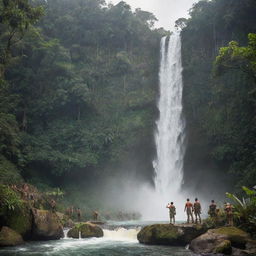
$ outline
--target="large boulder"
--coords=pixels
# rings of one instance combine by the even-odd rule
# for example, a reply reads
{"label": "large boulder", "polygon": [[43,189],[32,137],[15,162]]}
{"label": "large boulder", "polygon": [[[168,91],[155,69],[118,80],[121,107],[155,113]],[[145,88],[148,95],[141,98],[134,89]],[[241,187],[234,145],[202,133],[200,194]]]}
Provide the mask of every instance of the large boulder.
{"label": "large boulder", "polygon": [[184,224],[184,225],[161,224],[154,224],[156,225],[147,226],[142,229],[138,234],[137,237],[140,243],[146,244],[157,245],[161,245],[182,246],[186,245],[189,243],[195,238],[199,236],[207,231],[205,226],[203,225],[188,225]]}
{"label": "large boulder", "polygon": [[[238,251],[238,249],[241,253],[247,253],[245,249],[250,246],[253,251],[253,243],[249,235],[245,232],[235,227],[223,227],[221,228],[208,230],[206,233],[198,237],[191,242],[190,247],[191,250],[197,253],[218,253],[229,254],[233,253],[232,251]],[[232,250],[232,247],[236,249]]]}
{"label": "large boulder", "polygon": [[24,243],[22,236],[15,231],[5,226],[1,228],[0,235],[0,247],[9,246],[16,246]]}
{"label": "large boulder", "polygon": [[31,238],[32,222],[32,216],[30,206],[29,207],[28,203],[24,202],[21,208],[16,208],[14,211],[10,212],[6,215],[6,219],[5,224],[6,225],[17,232],[17,233],[21,234],[24,239],[29,239]]}
{"label": "large boulder", "polygon": [[25,200],[22,200],[20,193],[16,190],[9,186],[0,184],[0,205],[1,203],[0,212],[0,220],[1,226],[5,226],[9,227],[14,230],[18,233],[22,235],[24,239],[29,238],[31,233],[32,223],[32,219],[29,202]]}
{"label": "large boulder", "polygon": [[64,237],[63,228],[60,220],[56,213],[55,213],[51,211],[43,210],[33,209],[33,219],[32,236],[32,240],[56,240],[61,238]]}
{"label": "large boulder", "polygon": [[99,226],[89,223],[84,223],[76,225],[74,228],[72,228],[67,234],[67,236],[71,238],[75,238],[78,239],[79,237],[79,233],[81,234],[81,238],[101,237],[103,237],[103,231]]}

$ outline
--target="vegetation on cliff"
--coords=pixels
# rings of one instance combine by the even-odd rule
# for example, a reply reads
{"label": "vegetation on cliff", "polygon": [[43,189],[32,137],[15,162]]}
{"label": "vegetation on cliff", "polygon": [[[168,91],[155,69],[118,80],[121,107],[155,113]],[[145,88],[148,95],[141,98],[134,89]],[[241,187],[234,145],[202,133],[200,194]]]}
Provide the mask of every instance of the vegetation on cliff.
{"label": "vegetation on cliff", "polygon": [[[225,193],[229,184],[235,185],[235,191],[240,192],[243,184],[251,188],[255,185],[256,165],[255,159],[256,129],[255,109],[256,97],[255,90],[256,86],[255,77],[255,60],[256,6],[254,0],[234,0],[228,1],[215,0],[211,1],[201,1],[194,5],[190,12],[191,18],[179,20],[178,26],[183,27],[182,34],[182,44],[184,75],[184,110],[187,122],[188,142],[188,147],[185,159],[185,187],[191,187],[199,192],[210,193],[223,185]],[[190,184],[193,179],[194,187]]]}
{"label": "vegetation on cliff", "polygon": [[0,1],[0,11],[6,16],[1,16],[0,25],[1,62],[0,101],[0,155],[1,159],[0,170],[1,182],[11,183],[15,172],[16,183],[22,181],[21,176],[30,182],[46,189],[50,186],[77,185],[78,180],[88,180],[114,174],[127,169],[132,170],[137,177],[152,177],[151,159],[154,151],[153,136],[153,128],[156,115],[155,104],[157,89],[158,55],[159,39],[164,31],[151,28],[156,18],[150,13],[138,9],[133,12],[127,3],[121,2],[116,5],[107,5],[101,0],[72,1],[66,0],[34,1],[32,6],[28,0],[16,0],[14,6],[7,1]]}

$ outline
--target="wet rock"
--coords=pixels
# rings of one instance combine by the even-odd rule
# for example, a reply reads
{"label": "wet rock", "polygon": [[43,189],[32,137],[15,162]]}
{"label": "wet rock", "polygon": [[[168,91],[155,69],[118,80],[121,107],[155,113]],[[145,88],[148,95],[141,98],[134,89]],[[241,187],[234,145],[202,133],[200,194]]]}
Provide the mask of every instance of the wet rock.
{"label": "wet rock", "polygon": [[232,253],[232,249],[231,242],[229,240],[226,240],[222,241],[219,245],[218,244],[214,250],[214,253],[220,253],[224,254],[229,255]]}
{"label": "wet rock", "polygon": [[16,246],[24,243],[22,236],[15,231],[5,226],[1,228],[0,235],[0,247],[9,246]]}
{"label": "wet rock", "polygon": [[5,225],[9,227],[21,235],[25,239],[29,239],[31,238],[32,222],[32,216],[30,207],[28,203],[24,202],[20,208],[16,208],[14,211],[10,212],[5,216],[6,220],[5,221]]}
{"label": "wet rock", "polygon": [[[197,253],[216,253],[231,254],[231,252],[233,256],[235,250],[239,248],[241,255],[246,252],[244,251],[248,242],[251,241],[249,234],[237,228],[233,227],[223,227],[221,228],[208,230],[206,233],[198,237],[191,242],[190,247],[191,250]],[[231,246],[234,248],[231,250]]]}
{"label": "wet rock", "polygon": [[76,226],[74,227],[68,231],[67,236],[67,237],[77,239],[79,238],[79,233],[80,231],[78,226]]}
{"label": "wet rock", "polygon": [[80,227],[81,232],[81,236],[82,238],[99,237],[103,237],[103,230],[98,226],[94,224],[88,223],[84,224],[83,223]]}
{"label": "wet rock", "polygon": [[67,234],[67,236],[71,238],[75,238],[77,239],[79,238],[79,234],[81,231],[81,238],[101,237],[103,237],[103,231],[99,226],[89,223],[84,223],[76,225],[74,228],[72,228]]}
{"label": "wet rock", "polygon": [[144,227],[140,232],[139,232],[137,237],[140,243],[156,245],[161,245],[182,246],[187,245],[190,241],[199,236],[205,232],[206,232],[206,227],[203,225],[185,225],[160,224],[156,224],[154,225]]}
{"label": "wet rock", "polygon": [[56,240],[61,238],[64,237],[63,228],[60,220],[56,213],[50,211],[33,209],[33,221],[32,236],[32,240]]}

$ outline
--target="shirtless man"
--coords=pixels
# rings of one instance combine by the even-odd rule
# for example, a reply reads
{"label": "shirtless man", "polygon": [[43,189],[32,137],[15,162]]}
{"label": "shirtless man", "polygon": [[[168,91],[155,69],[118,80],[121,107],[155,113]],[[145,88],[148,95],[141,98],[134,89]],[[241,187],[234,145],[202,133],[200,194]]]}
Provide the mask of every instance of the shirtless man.
{"label": "shirtless man", "polygon": [[198,219],[201,224],[201,215],[200,217],[201,213],[201,205],[197,198],[195,198],[194,206],[193,206],[195,217],[195,222],[198,223]]}
{"label": "shirtless man", "polygon": [[194,220],[192,212],[193,212],[193,205],[190,201],[190,199],[187,199],[187,201],[185,205],[184,212],[188,213],[187,214],[187,223],[191,222],[190,221],[190,216],[193,224],[194,222]]}

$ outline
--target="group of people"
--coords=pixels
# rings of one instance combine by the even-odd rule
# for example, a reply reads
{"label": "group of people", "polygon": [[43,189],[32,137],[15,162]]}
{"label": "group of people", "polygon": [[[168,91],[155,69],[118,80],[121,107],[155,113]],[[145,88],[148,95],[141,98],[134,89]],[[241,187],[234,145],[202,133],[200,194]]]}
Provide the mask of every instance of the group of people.
{"label": "group of people", "polygon": [[[184,212],[186,212],[187,216],[187,223],[190,223],[190,221],[193,223],[200,223],[202,222],[201,218],[202,210],[201,204],[198,199],[199,198],[195,198],[195,202],[191,203],[189,198],[188,198],[185,204]],[[227,225],[233,225],[233,207],[230,203],[226,203],[224,204],[224,208],[226,215],[227,221]],[[211,205],[210,203],[208,213],[211,218],[217,218],[219,213],[219,209],[217,209],[217,206],[214,200],[211,200]],[[165,207],[169,209],[170,223],[176,224],[175,223],[176,208],[173,202],[171,202]]]}
{"label": "group of people", "polygon": [[[75,218],[76,215],[78,222],[82,221],[81,220],[82,212],[80,208],[76,208],[73,206],[72,206],[66,209],[66,215],[71,219]],[[92,216],[92,217],[94,221],[98,221],[99,214],[98,211],[93,211]]]}
{"label": "group of people", "polygon": [[80,223],[81,219],[82,212],[81,210],[78,206],[78,208],[76,208],[73,206],[72,206],[66,209],[66,214],[70,219],[71,217],[71,219],[75,217],[76,214],[77,218],[77,219]]}

